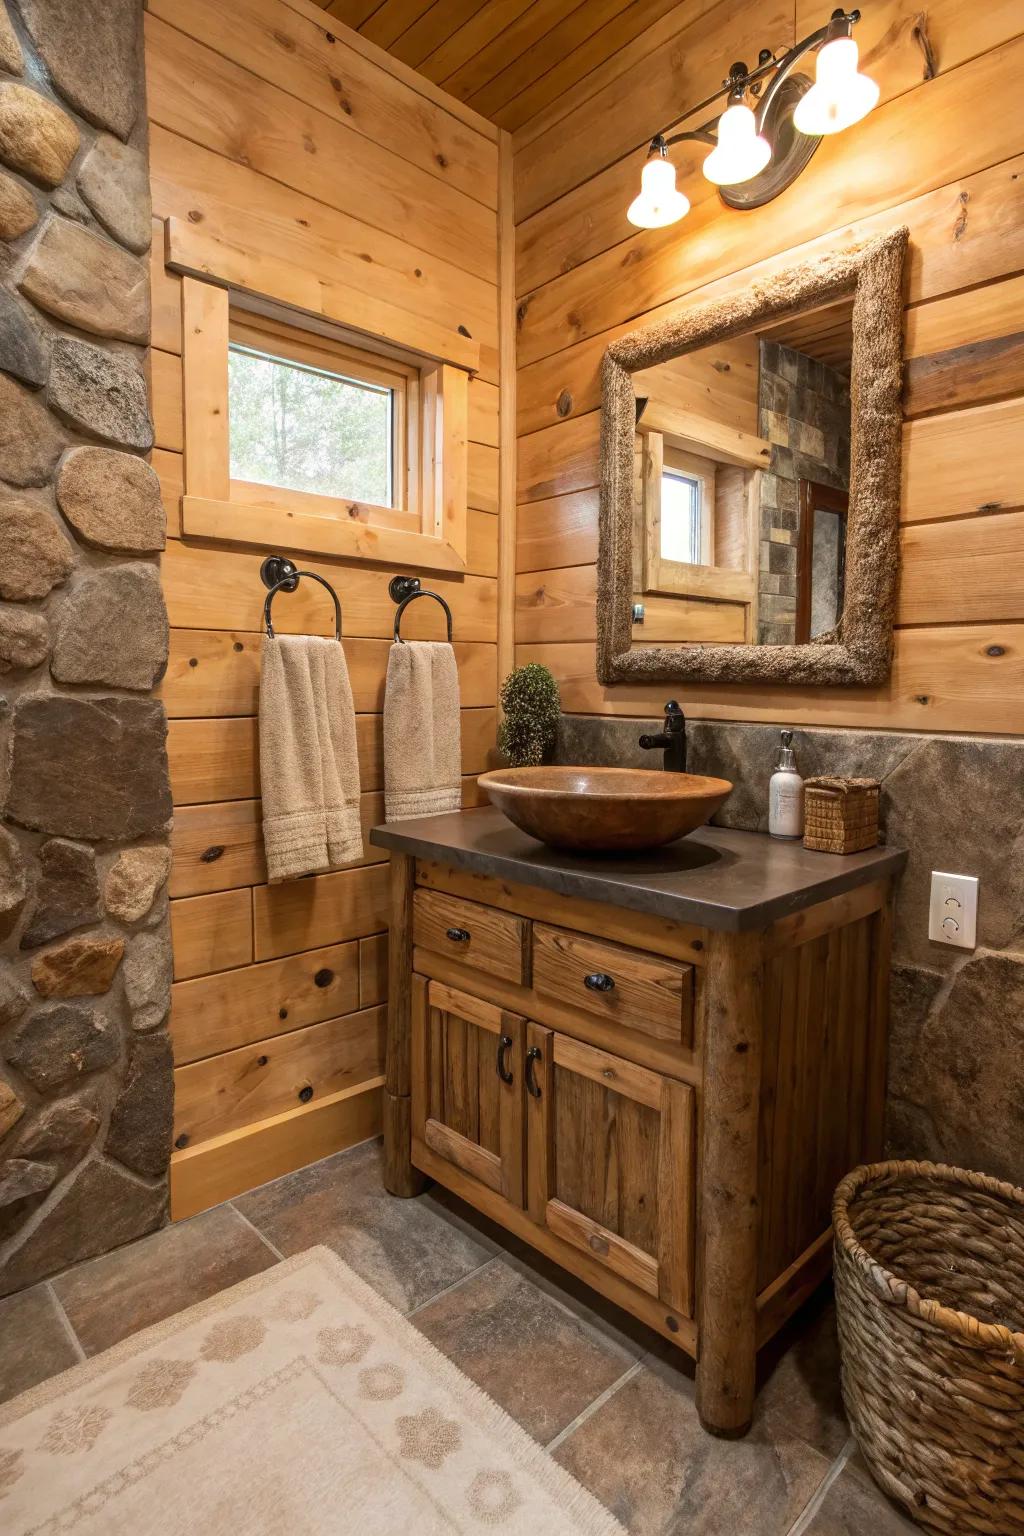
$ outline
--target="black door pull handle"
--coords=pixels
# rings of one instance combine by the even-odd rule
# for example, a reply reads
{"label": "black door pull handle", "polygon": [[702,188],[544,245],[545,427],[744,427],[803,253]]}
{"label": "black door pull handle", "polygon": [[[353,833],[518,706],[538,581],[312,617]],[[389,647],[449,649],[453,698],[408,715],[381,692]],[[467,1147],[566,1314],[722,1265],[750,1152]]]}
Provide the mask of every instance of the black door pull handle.
{"label": "black door pull handle", "polygon": [[502,1082],[509,1085],[513,1083],[513,1072],[507,1067],[507,1053],[513,1046],[513,1038],[504,1034],[500,1036],[497,1049],[496,1068],[499,1077]]}
{"label": "black door pull handle", "polygon": [[611,976],[605,973],[592,973],[585,976],[584,984],[589,990],[602,993],[613,991],[615,985],[614,980]]}
{"label": "black door pull handle", "polygon": [[457,927],[451,927],[447,929],[446,935],[449,940],[456,943],[461,943],[468,942],[470,938],[470,931]]}
{"label": "black door pull handle", "polygon": [[533,1046],[528,1049],[526,1056],[525,1077],[527,1089],[531,1096],[538,1099],[542,1098],[542,1091],[536,1080],[533,1068],[535,1062],[541,1060],[542,1052],[538,1047]]}

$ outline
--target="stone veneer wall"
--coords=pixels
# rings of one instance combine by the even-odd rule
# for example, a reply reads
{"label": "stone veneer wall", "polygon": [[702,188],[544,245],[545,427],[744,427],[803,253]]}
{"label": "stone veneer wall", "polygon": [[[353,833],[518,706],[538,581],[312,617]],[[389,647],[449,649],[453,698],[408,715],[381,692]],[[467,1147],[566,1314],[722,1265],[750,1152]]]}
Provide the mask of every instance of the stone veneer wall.
{"label": "stone veneer wall", "polygon": [[800,521],[799,482],[804,478],[841,490],[848,490],[850,466],[850,397],[848,381],[827,365],[777,343],[761,342],[759,365],[759,432],[772,443],[771,466],[760,475],[761,512],[758,629],[759,644],[795,644],[796,627],[798,538]]}
{"label": "stone veneer wall", "polygon": [[171,1051],[166,1027],[171,971],[166,895],[170,802],[163,707],[150,696],[167,663],[167,625],[156,560],[165,536],[159,481],[144,457],[153,441],[142,362],[151,327],[147,252],[151,231],[142,64],[142,0],[0,0],[0,855],[0,1294],[152,1229],[165,1219],[172,1108]]}
{"label": "stone veneer wall", "polygon": [[[910,853],[897,897],[894,943],[887,1138],[890,1154],[951,1162],[1021,1183],[1024,1178],[1024,795],[1024,741],[817,728],[795,732],[796,759],[803,776],[838,773],[877,777],[881,781],[884,839]],[[736,788],[715,820],[722,825],[766,831],[768,783],[779,750],[778,726],[696,721],[688,723],[688,765],[691,772],[721,775]],[[661,767],[661,753],[640,750],[636,737],[661,727],[661,720],[562,716],[557,755],[565,763]],[[927,937],[930,872],[937,869],[980,877],[978,947],[972,952],[931,942]]]}

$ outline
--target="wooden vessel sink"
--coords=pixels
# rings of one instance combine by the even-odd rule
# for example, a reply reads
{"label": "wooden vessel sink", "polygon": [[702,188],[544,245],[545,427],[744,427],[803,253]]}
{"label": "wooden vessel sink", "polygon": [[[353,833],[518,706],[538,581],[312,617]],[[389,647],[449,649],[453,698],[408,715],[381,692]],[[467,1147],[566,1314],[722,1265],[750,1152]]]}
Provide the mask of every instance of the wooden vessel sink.
{"label": "wooden vessel sink", "polygon": [[481,775],[478,782],[490,799],[516,826],[549,846],[580,852],[619,852],[647,850],[674,841],[704,825],[730,794],[733,785],[724,779],[664,771],[607,767],[542,766],[494,770]]}

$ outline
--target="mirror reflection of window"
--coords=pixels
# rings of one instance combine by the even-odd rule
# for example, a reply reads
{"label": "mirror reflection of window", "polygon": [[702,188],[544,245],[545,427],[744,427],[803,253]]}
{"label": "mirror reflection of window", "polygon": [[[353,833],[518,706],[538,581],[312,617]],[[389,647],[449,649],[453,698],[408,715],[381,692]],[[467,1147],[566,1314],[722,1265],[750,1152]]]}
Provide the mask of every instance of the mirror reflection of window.
{"label": "mirror reflection of window", "polygon": [[703,482],[695,476],[673,470],[666,470],[662,477],[661,523],[661,555],[663,559],[689,564],[700,564],[703,558],[701,532],[703,489]]}
{"label": "mirror reflection of window", "polygon": [[634,602],[645,604],[645,630],[633,633],[636,644],[663,643],[751,643],[792,646],[830,635],[842,624],[851,433],[852,299],[789,314],[771,323],[636,372],[638,487],[634,500]]}

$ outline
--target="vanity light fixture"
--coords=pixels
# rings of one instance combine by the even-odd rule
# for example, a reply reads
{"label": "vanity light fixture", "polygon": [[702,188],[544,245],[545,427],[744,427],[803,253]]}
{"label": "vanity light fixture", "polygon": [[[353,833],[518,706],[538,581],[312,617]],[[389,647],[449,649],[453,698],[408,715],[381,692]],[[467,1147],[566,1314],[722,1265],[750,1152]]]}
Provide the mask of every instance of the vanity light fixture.
{"label": "vanity light fixture", "polygon": [[[734,63],[720,90],[675,121],[683,122],[727,95],[726,111],[695,129],[669,134],[659,133],[651,141],[638,195],[627,209],[627,220],[641,228],[660,228],[675,222],[689,212],[690,202],[676,186],[675,168],[667,157],[670,146],[690,140],[712,146],[702,168],[706,177],[718,185],[721,198],[730,207],[741,209],[762,206],[788,187],[806,166],[824,135],[839,132],[863,118],[878,101],[879,86],[858,70],[858,48],[851,34],[861,12],[836,9],[828,22],[782,55],[763,48],[754,69],[741,62]],[[796,68],[799,63],[815,50],[818,55],[814,82]]]}

